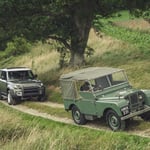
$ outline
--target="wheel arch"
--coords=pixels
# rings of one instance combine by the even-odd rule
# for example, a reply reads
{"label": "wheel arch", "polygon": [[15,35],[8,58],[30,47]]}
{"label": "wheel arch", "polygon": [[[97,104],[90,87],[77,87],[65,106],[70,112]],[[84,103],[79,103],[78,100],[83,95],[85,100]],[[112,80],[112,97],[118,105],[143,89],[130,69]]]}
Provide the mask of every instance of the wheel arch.
{"label": "wheel arch", "polygon": [[102,112],[103,116],[107,114],[105,113],[109,110],[112,110],[118,114],[118,116],[122,117],[120,116],[122,116],[121,107],[122,106],[120,106],[116,103],[112,103],[108,104],[108,106],[104,107],[104,111]]}
{"label": "wheel arch", "polygon": [[69,106],[69,110],[73,110],[71,109],[75,106],[78,107],[74,104],[72,104]]}
{"label": "wheel arch", "polygon": [[110,110],[117,112],[115,110],[109,107],[110,108],[106,108],[103,113],[103,117],[106,117],[107,112]]}

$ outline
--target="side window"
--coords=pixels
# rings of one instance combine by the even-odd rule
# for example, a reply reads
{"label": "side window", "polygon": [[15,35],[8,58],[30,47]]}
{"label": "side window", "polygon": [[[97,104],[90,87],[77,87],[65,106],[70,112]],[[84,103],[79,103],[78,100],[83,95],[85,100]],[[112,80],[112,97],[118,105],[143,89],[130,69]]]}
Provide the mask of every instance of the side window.
{"label": "side window", "polygon": [[91,87],[90,88],[90,83],[87,81],[78,81],[77,84],[77,91],[90,91]]}
{"label": "side window", "polygon": [[6,80],[7,80],[6,73],[7,72],[3,71],[1,73],[1,79]]}
{"label": "side window", "polygon": [[106,88],[110,86],[108,81],[106,77],[106,76],[98,78],[95,80],[96,84],[96,85],[100,86],[98,87]]}

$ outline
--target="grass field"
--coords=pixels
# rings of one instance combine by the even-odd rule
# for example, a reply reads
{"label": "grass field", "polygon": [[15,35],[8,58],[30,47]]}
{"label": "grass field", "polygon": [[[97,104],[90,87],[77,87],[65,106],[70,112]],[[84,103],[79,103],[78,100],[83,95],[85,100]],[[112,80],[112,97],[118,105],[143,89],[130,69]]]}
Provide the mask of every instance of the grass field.
{"label": "grass field", "polygon": [[71,125],[66,125],[62,123],[59,123],[52,121],[40,118],[41,117],[34,117],[14,110],[0,103],[0,147],[1,150],[9,150],[13,149],[18,150],[35,150],[33,149],[40,150],[94,150],[92,149],[107,150],[114,149],[119,150],[123,149],[138,150],[148,150],[150,147],[150,139],[148,138],[140,137],[120,132],[102,131],[98,131],[94,130]]}

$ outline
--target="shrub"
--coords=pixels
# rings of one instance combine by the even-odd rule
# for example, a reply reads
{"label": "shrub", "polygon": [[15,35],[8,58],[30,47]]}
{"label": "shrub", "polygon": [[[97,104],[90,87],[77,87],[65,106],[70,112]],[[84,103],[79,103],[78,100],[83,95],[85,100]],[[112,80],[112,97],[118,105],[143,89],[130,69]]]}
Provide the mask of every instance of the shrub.
{"label": "shrub", "polygon": [[12,41],[7,43],[7,47],[5,51],[5,53],[6,57],[11,56],[17,56],[25,53],[30,51],[31,44],[30,46],[30,44],[25,38],[21,37],[15,37]]}

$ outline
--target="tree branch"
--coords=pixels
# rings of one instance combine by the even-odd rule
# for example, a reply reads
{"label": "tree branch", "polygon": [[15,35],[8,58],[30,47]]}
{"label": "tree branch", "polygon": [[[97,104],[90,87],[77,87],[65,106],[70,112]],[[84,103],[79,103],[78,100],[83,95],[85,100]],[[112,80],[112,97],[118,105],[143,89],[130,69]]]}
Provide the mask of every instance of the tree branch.
{"label": "tree branch", "polygon": [[54,36],[49,36],[50,39],[53,39],[62,43],[63,43],[64,46],[71,51],[71,47],[69,43],[64,39],[60,37]]}

